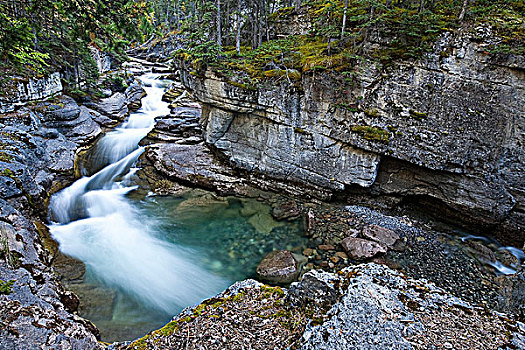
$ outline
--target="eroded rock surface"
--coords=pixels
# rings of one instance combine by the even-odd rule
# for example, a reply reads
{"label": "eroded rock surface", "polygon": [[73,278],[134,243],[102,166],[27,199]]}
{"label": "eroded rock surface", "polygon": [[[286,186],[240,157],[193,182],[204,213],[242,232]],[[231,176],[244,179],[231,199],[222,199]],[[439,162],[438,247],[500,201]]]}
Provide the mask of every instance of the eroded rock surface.
{"label": "eroded rock surface", "polygon": [[467,349],[502,349],[523,347],[524,331],[516,323],[485,309],[474,307],[448,294],[427,281],[411,279],[384,266],[373,264],[366,264],[348,268],[337,274],[315,271],[307,273],[301,282],[293,284],[289,290],[269,287],[251,280],[237,283],[224,292],[194,307],[189,308],[164,327],[128,344],[114,344],[112,349],[162,349],[169,347],[196,349],[202,348],[213,349],[262,349],[287,348],[340,350],[347,349],[423,349],[449,347]]}
{"label": "eroded rock surface", "polygon": [[[510,54],[505,56],[488,55],[483,44],[491,34],[484,28],[473,32],[445,33],[436,43],[432,52],[419,61],[395,63],[387,68],[371,61],[359,61],[354,68],[356,81],[341,94],[340,89],[345,83],[339,74],[320,73],[303,75],[297,86],[283,81],[274,83],[271,88],[260,87],[255,91],[230,84],[209,70],[190,73],[188,68],[182,69],[183,83],[203,105],[202,122],[206,143],[238,168],[260,173],[278,180],[318,186],[334,192],[345,191],[352,196],[364,193],[374,195],[374,200],[386,199],[389,205],[399,203],[402,198],[442,217],[478,228],[496,228],[493,233],[519,246],[523,241],[525,191],[523,193],[525,152],[523,142],[525,127],[524,111],[525,83],[523,76],[523,57]],[[340,100],[353,107],[345,109]],[[478,32],[484,35],[481,41]]]}

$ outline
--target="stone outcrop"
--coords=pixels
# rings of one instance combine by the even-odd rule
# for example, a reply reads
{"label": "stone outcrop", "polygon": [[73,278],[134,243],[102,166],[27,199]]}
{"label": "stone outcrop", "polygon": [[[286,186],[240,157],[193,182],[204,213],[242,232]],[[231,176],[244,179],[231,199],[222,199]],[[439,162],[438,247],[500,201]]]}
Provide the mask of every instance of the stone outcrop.
{"label": "stone outcrop", "polygon": [[63,88],[61,81],[61,77],[59,72],[55,72],[46,77],[38,78],[32,78],[22,81],[17,81],[15,80],[11,83],[12,87],[9,92],[7,90],[5,96],[0,97],[0,113],[5,113],[14,111],[16,106],[24,103],[49,97],[62,92]]}
{"label": "stone outcrop", "polygon": [[387,247],[380,243],[360,238],[349,237],[344,239],[341,243],[343,248],[350,258],[357,260],[365,260],[373,257],[379,254],[386,253],[387,251]]}
{"label": "stone outcrop", "polygon": [[164,327],[130,343],[112,345],[112,349],[163,349],[169,347],[183,348],[230,349],[243,349],[294,348],[307,350],[312,349],[430,349],[434,348],[479,349],[496,349],[523,348],[525,344],[525,331],[520,324],[482,308],[477,308],[445,292],[429,282],[409,278],[382,265],[364,264],[345,269],[337,274],[315,271],[306,273],[301,282],[292,284],[289,290],[269,287],[251,280],[236,283],[226,291],[194,307],[188,308]]}
{"label": "stone outcrop", "polygon": [[[118,122],[122,122],[129,114],[131,112],[139,109],[141,105],[141,100],[145,95],[145,91],[138,81],[134,81],[124,92],[118,92],[110,96],[99,101],[94,101],[85,103],[86,106],[95,110],[113,121],[112,126],[116,125]],[[111,125],[111,122],[107,123]]]}
{"label": "stone outcrop", "polygon": [[435,43],[433,51],[418,61],[398,62],[386,67],[371,61],[356,62],[352,69],[355,78],[352,85],[345,85],[344,78],[338,73],[319,72],[303,74],[300,82],[293,84],[282,78],[255,90],[243,88],[242,84],[232,84],[209,69],[190,73],[190,67],[182,70],[182,82],[203,105],[202,122],[206,143],[236,167],[265,175],[281,181],[321,187],[339,195],[369,194],[392,203],[416,203],[426,211],[438,213],[445,219],[471,225],[482,230],[491,229],[492,233],[507,232],[505,239],[519,245],[523,240],[525,191],[523,192],[525,152],[522,140],[525,132],[525,77],[523,73],[524,57],[513,55],[492,55],[487,53],[484,46],[492,36],[485,27],[470,32],[446,33]]}

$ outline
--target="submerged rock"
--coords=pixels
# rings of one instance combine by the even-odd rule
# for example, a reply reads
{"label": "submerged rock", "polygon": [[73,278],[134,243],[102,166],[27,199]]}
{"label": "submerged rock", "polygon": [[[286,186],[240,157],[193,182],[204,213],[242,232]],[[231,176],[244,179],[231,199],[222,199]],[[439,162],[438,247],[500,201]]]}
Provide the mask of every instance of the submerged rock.
{"label": "submerged rock", "polygon": [[283,220],[296,218],[300,215],[300,211],[297,204],[293,199],[288,201],[275,204],[272,209],[272,216],[277,220]]}
{"label": "submerged rock", "polygon": [[298,277],[300,270],[297,261],[291,252],[283,250],[274,251],[265,256],[256,269],[258,275],[262,280],[274,283],[279,283],[283,284],[290,283]]}

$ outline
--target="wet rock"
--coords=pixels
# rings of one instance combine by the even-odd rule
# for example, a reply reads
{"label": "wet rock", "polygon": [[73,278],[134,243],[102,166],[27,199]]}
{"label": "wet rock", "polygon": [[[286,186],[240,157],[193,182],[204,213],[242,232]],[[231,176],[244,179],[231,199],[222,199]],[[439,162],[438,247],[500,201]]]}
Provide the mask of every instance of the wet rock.
{"label": "wet rock", "polygon": [[313,209],[309,209],[306,214],[306,220],[305,218],[306,224],[305,236],[312,236],[314,232],[315,226],[315,216],[313,211],[311,210]]}
{"label": "wet rock", "polygon": [[362,236],[367,239],[377,242],[389,248],[390,248],[399,240],[400,236],[393,231],[378,225],[368,225],[364,227],[362,232]]}
{"label": "wet rock", "polygon": [[125,95],[128,109],[132,112],[138,110],[142,105],[141,100],[146,94],[145,90],[143,89],[141,85],[138,81],[134,81],[126,90],[124,93]]}
{"label": "wet rock", "polygon": [[468,240],[467,239],[466,244],[468,246],[468,250],[478,258],[484,261],[494,262],[496,259],[496,257],[493,251],[482,243],[472,240]]}
{"label": "wet rock", "polygon": [[348,237],[344,239],[341,243],[342,247],[351,259],[360,260],[365,260],[373,257],[378,254],[387,253],[387,247],[379,243],[372,241],[359,238]]}
{"label": "wet rock", "polygon": [[525,266],[522,265],[514,275],[500,276],[498,279],[501,286],[500,288],[501,292],[500,308],[506,312],[516,315],[520,321],[525,322]]}
{"label": "wet rock", "polygon": [[335,247],[333,245],[329,244],[323,244],[318,246],[318,249],[322,251],[326,251],[335,250]]}
{"label": "wet rock", "polygon": [[273,283],[281,283],[283,284],[290,283],[298,277],[300,271],[298,267],[298,263],[292,253],[288,251],[281,250],[277,251],[274,251],[265,256],[256,269],[258,276],[263,280]]}
{"label": "wet rock", "polygon": [[303,255],[309,257],[313,256],[317,253],[316,252],[314,249],[308,248],[304,250],[303,251]]}
{"label": "wet rock", "polygon": [[128,116],[130,112],[139,109],[141,105],[141,98],[145,96],[145,91],[142,87],[139,82],[135,81],[127,88],[125,92],[118,92],[107,98],[102,99],[97,102],[90,102],[85,104],[86,106],[95,110],[103,114],[107,117],[116,121],[123,121]]}

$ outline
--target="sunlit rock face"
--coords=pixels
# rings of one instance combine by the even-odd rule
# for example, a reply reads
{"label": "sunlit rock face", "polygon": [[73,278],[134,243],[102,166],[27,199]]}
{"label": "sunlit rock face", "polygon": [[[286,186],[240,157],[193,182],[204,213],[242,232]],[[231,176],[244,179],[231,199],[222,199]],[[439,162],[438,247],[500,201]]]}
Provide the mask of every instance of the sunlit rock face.
{"label": "sunlit rock face", "polygon": [[[433,51],[420,60],[392,63],[388,68],[371,61],[358,61],[352,68],[352,84],[346,84],[343,74],[325,72],[305,73],[297,83],[283,79],[252,89],[237,83],[231,84],[210,70],[189,73],[191,68],[182,69],[183,82],[203,105],[202,123],[206,142],[237,167],[271,176],[278,180],[322,187],[334,192],[367,193],[382,196],[396,203],[404,199],[428,205],[429,209],[447,208],[446,216],[456,221],[480,224],[487,228],[516,233],[525,221],[522,208],[525,201],[523,164],[525,160],[523,140],[525,132],[525,80],[523,74],[523,57],[514,55],[488,55],[484,46],[490,40],[491,33],[479,30],[473,33],[445,34],[435,43]],[[524,240],[522,234],[516,241]]]}

